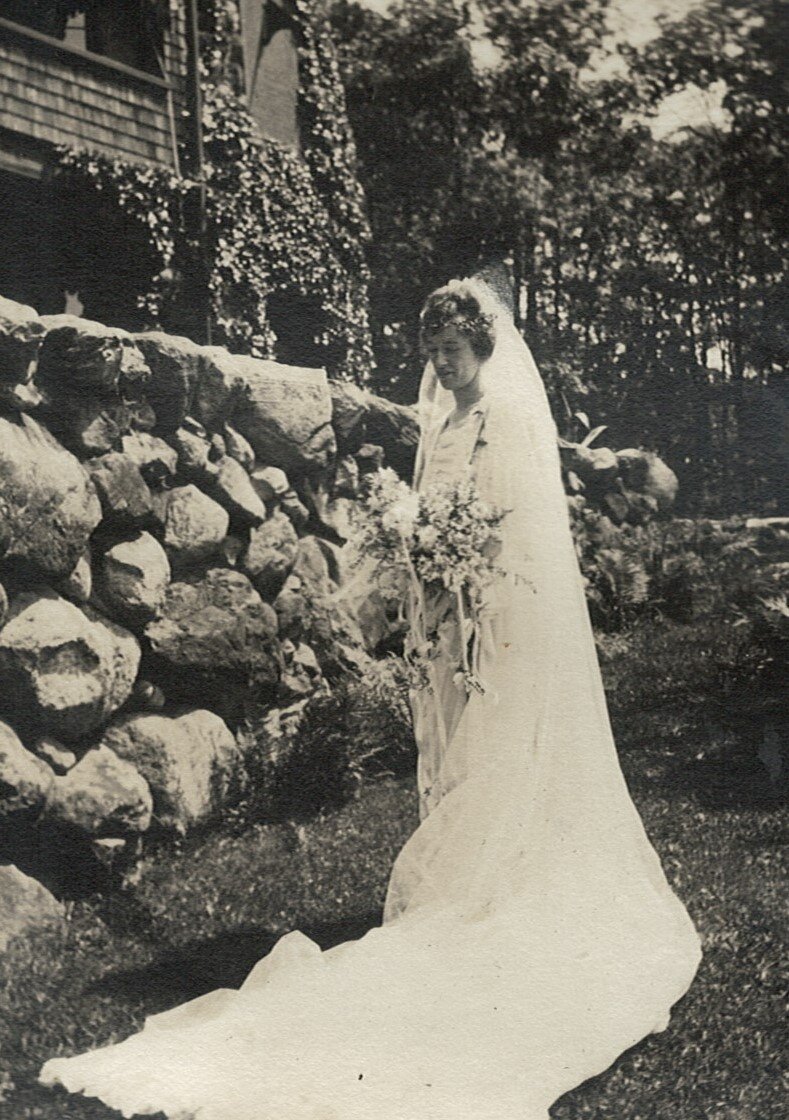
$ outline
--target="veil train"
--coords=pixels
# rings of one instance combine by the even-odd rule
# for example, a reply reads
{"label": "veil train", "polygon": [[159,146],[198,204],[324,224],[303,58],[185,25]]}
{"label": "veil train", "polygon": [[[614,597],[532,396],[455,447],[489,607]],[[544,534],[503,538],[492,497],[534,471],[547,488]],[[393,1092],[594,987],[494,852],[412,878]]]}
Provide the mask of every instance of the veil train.
{"label": "veil train", "polygon": [[[488,288],[476,281],[479,299],[496,319],[496,346],[485,370],[489,401],[476,481],[483,498],[507,510],[500,564],[507,574],[496,589],[499,607],[489,625],[480,674],[489,686],[484,695],[471,694],[442,762],[441,785],[447,792],[406,843],[392,871],[383,926],[324,953],[299,932],[284,937],[237,991],[217,992],[148,1020],[142,1032],[114,1046],[45,1063],[41,1080],[94,1095],[129,1116],[163,1111],[170,1120],[510,1120],[547,1120],[548,1108],[560,1095],[608,1067],[626,1048],[667,1025],[670,1009],[689,987],[700,959],[698,936],[684,908],[669,887],[625,784],[617,759],[561,481],[556,434],[545,391],[528,347]],[[420,391],[421,457],[448,403],[428,365]]]}

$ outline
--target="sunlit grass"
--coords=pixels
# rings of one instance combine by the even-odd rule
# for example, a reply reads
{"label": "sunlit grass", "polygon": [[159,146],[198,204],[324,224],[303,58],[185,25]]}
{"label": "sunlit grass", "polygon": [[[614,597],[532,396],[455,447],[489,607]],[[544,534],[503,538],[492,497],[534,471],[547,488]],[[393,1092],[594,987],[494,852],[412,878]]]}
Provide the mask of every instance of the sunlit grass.
{"label": "sunlit grass", "polygon": [[[721,666],[736,656],[736,640],[714,619],[684,626],[661,622],[646,625],[603,650],[613,720],[627,781],[672,882],[688,906],[703,938],[705,957],[696,983],[676,1010],[669,1030],[625,1054],[612,1069],[563,1098],[553,1109],[554,1120],[774,1120],[784,1115],[779,1066],[781,1031],[780,937],[783,921],[781,843],[786,814],[768,788],[745,724],[730,722],[720,690]],[[392,858],[416,822],[415,799],[409,780],[383,780],[364,787],[359,797],[338,810],[300,824],[250,825],[234,833],[214,832],[178,850],[161,851],[142,864],[135,885],[123,893],[94,896],[75,905],[65,935],[48,933],[17,944],[0,965],[0,1091],[5,1097],[0,1114],[14,1120],[106,1120],[115,1114],[98,1103],[38,1088],[34,1077],[44,1058],[90,1048],[126,1036],[149,1014],[218,986],[234,986],[281,933],[298,926],[325,945],[357,935],[378,919]]]}

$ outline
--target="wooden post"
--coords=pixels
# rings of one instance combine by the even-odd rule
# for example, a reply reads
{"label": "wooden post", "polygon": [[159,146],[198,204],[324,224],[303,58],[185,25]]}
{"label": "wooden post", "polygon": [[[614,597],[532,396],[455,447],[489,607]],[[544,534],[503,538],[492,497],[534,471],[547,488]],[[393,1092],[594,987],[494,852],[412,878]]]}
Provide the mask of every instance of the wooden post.
{"label": "wooden post", "polygon": [[193,174],[198,186],[197,220],[198,230],[198,248],[201,296],[204,301],[204,341],[211,345],[213,329],[208,280],[208,268],[205,252],[205,239],[207,231],[205,161],[203,130],[203,100],[201,80],[199,20],[197,0],[187,0],[187,42],[189,78],[188,85],[188,94],[193,125],[192,136],[193,158]]}

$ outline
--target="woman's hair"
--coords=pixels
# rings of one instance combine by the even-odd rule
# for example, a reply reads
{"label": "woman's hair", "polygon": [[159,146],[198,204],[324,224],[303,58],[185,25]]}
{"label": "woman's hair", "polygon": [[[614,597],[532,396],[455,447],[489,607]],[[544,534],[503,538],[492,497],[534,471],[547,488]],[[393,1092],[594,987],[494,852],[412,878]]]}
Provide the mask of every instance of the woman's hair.
{"label": "woman's hair", "polygon": [[428,337],[452,324],[468,340],[477,358],[484,361],[493,353],[495,342],[494,317],[483,309],[477,296],[469,285],[461,281],[455,281],[431,293],[427,298],[420,317],[420,335],[423,346]]}

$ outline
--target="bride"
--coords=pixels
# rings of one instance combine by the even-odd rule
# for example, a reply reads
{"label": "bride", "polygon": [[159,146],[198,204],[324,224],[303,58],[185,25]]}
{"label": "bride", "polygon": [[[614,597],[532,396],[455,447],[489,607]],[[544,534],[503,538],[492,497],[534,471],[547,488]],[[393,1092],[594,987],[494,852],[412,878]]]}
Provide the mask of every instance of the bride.
{"label": "bride", "polygon": [[299,932],[287,935],[253,970],[239,991],[221,990],[149,1019],[141,1032],[115,1046],[45,1063],[40,1079],[100,1098],[127,1116],[161,1112],[172,1120],[543,1120],[557,1097],[608,1067],[624,1050],[667,1025],[671,1006],[688,990],[699,961],[699,940],[685,909],[670,889],[627,790],[616,756],[561,483],[556,435],[542,383],[527,347],[486,285],[462,280],[433,293],[422,314],[422,333],[429,358],[420,393],[421,433],[415,487],[471,476],[483,498],[507,512],[502,525],[501,576],[489,593],[479,669],[486,691],[460,692],[454,682],[460,631],[450,604],[435,595],[427,607],[440,636],[432,689],[413,696],[422,822],[398,857],[391,878],[383,924],[360,939],[323,952]]}

